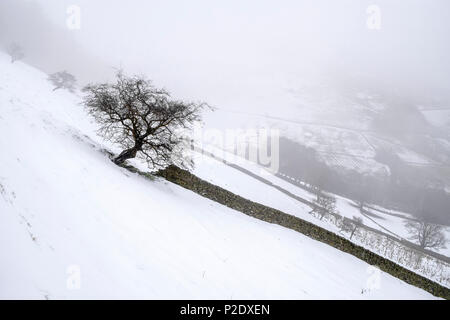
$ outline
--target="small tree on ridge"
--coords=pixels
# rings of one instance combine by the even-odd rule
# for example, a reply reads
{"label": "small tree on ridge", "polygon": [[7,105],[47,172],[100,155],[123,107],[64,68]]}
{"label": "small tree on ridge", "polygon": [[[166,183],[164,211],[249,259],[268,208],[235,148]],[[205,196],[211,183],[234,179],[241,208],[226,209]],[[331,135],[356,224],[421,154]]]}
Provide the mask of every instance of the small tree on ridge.
{"label": "small tree on ridge", "polygon": [[446,247],[447,240],[444,233],[444,227],[437,225],[431,224],[422,220],[416,222],[414,221],[409,221],[404,224],[410,235],[409,239],[417,242],[419,246],[423,249],[429,248],[432,249],[441,249]]}

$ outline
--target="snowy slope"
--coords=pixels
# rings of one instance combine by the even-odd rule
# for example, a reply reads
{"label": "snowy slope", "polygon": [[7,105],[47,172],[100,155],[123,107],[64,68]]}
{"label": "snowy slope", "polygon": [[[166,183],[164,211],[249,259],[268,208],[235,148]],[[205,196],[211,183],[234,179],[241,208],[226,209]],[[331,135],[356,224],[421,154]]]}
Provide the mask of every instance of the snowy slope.
{"label": "snowy slope", "polygon": [[0,298],[66,299],[77,298],[217,298],[225,299],[264,298],[293,298],[297,299],[328,298],[363,299],[430,299],[434,296],[382,272],[379,287],[368,290],[367,284],[373,282],[370,266],[356,258],[295,232],[251,218],[162,180],[151,181],[114,166],[101,149],[106,147],[94,133],[95,127],[88,119],[79,103],[79,97],[63,91],[53,92],[44,74],[19,62],[11,65],[6,55],[0,55],[0,205]]}

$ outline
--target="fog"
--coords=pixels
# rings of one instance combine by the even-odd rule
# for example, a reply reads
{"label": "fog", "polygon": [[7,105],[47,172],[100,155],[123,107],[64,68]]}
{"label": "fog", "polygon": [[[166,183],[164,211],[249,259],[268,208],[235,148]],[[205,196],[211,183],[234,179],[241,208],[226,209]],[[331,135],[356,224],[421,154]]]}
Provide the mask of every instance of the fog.
{"label": "fog", "polygon": [[[46,69],[60,69],[65,62],[65,68],[78,75],[83,81],[96,80],[108,76],[112,67],[122,67],[128,71],[148,74],[157,83],[167,87],[181,95],[209,100],[218,104],[226,104],[230,96],[238,97],[255,95],[261,87],[294,86],[298,78],[311,80],[324,78],[341,83],[351,81],[364,85],[403,94],[446,95],[450,81],[449,43],[450,33],[450,4],[447,0],[378,1],[350,0],[332,1],[223,1],[219,3],[208,1],[177,1],[39,0],[35,1],[13,0],[2,0],[2,38],[14,39],[27,47],[29,59]],[[374,3],[379,9],[379,29],[370,29],[367,24],[369,18],[368,7]],[[67,11],[72,4],[80,7],[79,28],[69,29],[71,13]]]}
{"label": "fog", "polygon": [[[177,97],[205,101],[221,109],[264,113],[281,117],[292,117],[298,111],[288,94],[304,86],[332,88],[344,96],[348,90],[381,95],[383,102],[400,101],[428,107],[450,107],[450,2],[446,0],[367,0],[219,1],[194,0],[190,1],[98,0],[0,0],[0,46],[5,47],[13,41],[23,45],[26,54],[25,61],[47,72],[53,72],[65,69],[77,76],[81,84],[111,79],[118,67],[129,73],[145,74],[158,86],[165,87]],[[438,146],[433,159],[448,169],[450,156]],[[318,100],[329,89],[307,92]],[[396,139],[403,138],[391,128],[382,128]],[[428,142],[420,140],[421,146],[411,145],[423,153]],[[349,116],[344,112],[332,117],[336,119]],[[439,138],[448,137],[448,131],[439,133]],[[395,127],[403,118],[396,118],[392,122]],[[422,127],[407,130],[424,132]],[[444,184],[450,181],[444,173]]]}

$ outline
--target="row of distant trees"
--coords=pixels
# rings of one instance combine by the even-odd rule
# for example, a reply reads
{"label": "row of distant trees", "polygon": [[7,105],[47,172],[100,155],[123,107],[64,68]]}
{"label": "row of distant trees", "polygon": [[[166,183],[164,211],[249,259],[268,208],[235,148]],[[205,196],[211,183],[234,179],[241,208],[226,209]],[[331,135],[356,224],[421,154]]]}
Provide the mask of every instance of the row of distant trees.
{"label": "row of distant trees", "polygon": [[15,61],[23,59],[25,56],[23,48],[18,44],[16,43],[12,43],[7,47],[6,51],[9,55],[11,58],[11,63],[14,63]]}

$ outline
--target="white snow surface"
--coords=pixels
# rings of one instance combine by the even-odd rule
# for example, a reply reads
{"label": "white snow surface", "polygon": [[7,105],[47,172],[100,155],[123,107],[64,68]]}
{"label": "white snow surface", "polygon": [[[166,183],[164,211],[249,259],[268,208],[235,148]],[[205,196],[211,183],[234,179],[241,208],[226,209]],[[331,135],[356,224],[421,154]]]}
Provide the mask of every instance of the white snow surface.
{"label": "white snow surface", "polygon": [[[367,287],[373,280],[373,274],[368,264],[352,256],[293,231],[255,219],[211,201],[164,180],[151,181],[115,166],[101,148],[117,151],[95,135],[95,127],[81,106],[79,96],[63,91],[53,92],[45,74],[19,61],[11,65],[7,56],[0,53],[0,230],[0,299],[54,299],[135,298],[158,299],[434,299],[433,295],[382,272],[377,287]],[[226,172],[222,163],[199,165],[216,165],[218,175]],[[242,187],[247,181],[239,181]]]}

